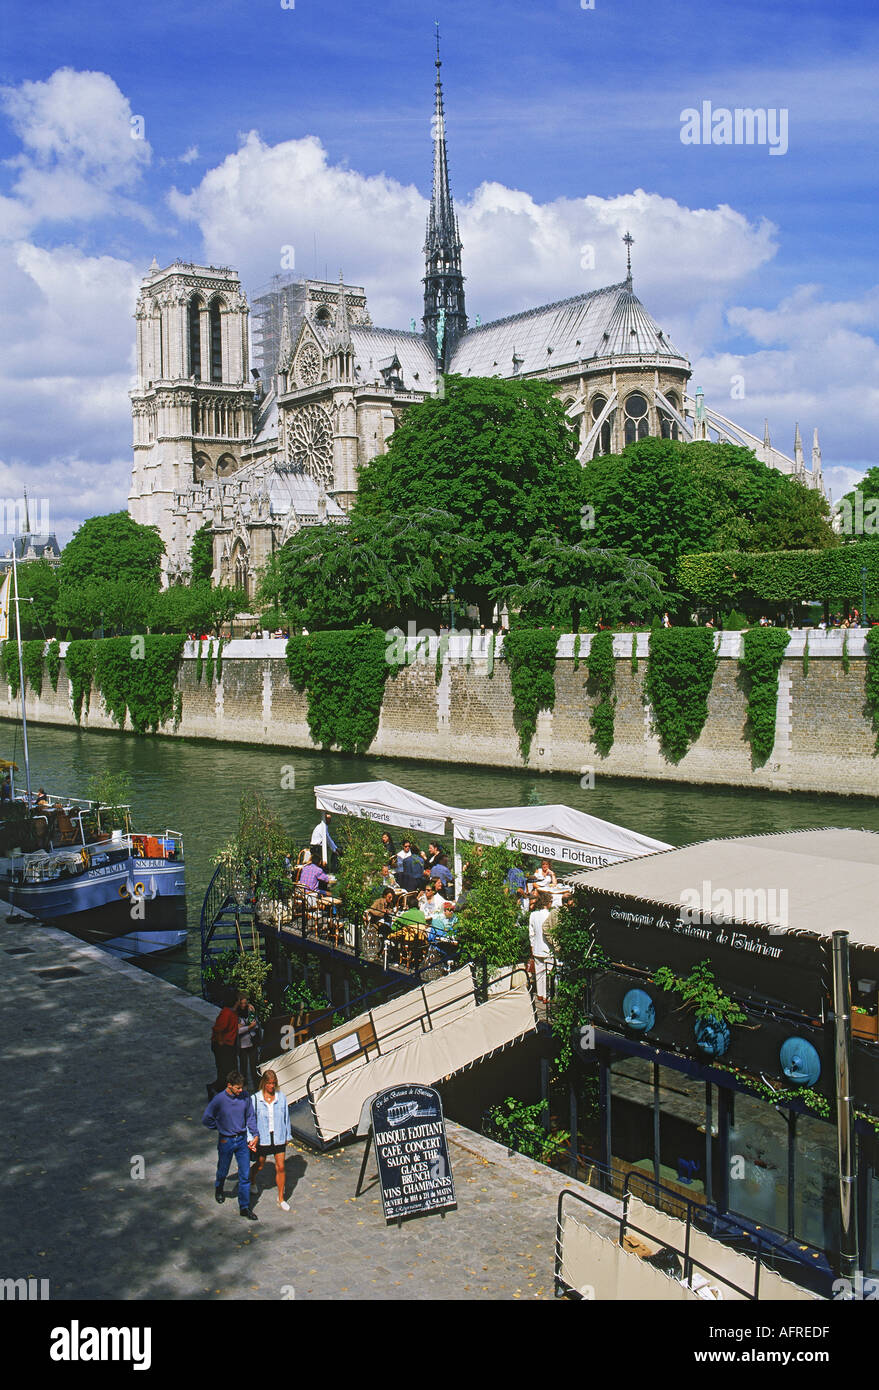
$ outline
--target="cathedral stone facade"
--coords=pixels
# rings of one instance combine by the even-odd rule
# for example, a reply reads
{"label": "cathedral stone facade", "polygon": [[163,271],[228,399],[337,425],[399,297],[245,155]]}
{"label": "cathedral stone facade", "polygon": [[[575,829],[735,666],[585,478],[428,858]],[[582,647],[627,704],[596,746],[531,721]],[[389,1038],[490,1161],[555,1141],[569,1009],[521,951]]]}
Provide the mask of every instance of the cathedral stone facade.
{"label": "cathedral stone facade", "polygon": [[363,287],[303,279],[276,287],[269,298],[279,329],[267,381],[249,363],[249,305],[234,270],[177,263],[163,270],[154,262],[143,282],[137,305],[137,386],[133,392],[134,458],[129,510],[135,520],[158,527],[166,548],[166,579],[186,577],[193,535],[206,522],[213,528],[214,582],[239,585],[251,596],[268,557],[300,527],[332,521],[343,524],[356,496],[358,469],[382,451],[408,406],[438,392],[444,374],[545,379],[553,385],[576,432],[582,465],[644,437],[726,440],[749,447],[766,463],[815,488],[823,489],[817,429],[807,470],[798,425],[792,459],[772,447],[767,424],[762,441],[707,405],[700,389],[690,395],[690,360],[673,345],[633,292],[630,234],[626,233],[627,277],[617,284],[470,328],[466,314],[461,242],[449,182],[439,58],[436,54],[433,187],[425,244],[424,303],[421,332],[374,327]]}

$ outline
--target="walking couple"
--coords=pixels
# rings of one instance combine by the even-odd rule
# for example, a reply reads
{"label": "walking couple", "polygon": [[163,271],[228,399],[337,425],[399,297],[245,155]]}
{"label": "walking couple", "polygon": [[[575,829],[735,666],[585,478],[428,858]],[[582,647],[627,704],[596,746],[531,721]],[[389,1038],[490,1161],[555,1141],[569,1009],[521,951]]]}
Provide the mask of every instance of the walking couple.
{"label": "walking couple", "polygon": [[259,1219],[250,1207],[252,1155],[256,1162],[254,1176],[259,1175],[269,1154],[274,1158],[278,1205],[284,1211],[291,1210],[285,1198],[285,1151],[291,1135],[287,1098],[279,1088],[276,1073],[270,1069],[263,1073],[258,1089],[251,1096],[245,1092],[243,1075],[237,1070],[228,1073],[225,1088],[208,1103],[202,1121],[205,1127],[218,1131],[218,1157],[214,1193],[217,1204],[225,1202],[224,1184],[234,1155],[237,1165],[239,1215],[251,1221]]}

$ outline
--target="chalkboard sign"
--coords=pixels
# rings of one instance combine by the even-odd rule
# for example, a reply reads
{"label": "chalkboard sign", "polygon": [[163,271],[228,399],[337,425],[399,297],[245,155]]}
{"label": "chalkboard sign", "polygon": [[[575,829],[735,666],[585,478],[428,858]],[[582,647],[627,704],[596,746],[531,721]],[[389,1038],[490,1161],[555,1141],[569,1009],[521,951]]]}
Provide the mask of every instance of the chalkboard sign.
{"label": "chalkboard sign", "polygon": [[381,1092],[372,1101],[370,1114],[385,1217],[388,1222],[403,1217],[457,1206],[455,1195],[440,1095],[432,1088],[407,1083]]}

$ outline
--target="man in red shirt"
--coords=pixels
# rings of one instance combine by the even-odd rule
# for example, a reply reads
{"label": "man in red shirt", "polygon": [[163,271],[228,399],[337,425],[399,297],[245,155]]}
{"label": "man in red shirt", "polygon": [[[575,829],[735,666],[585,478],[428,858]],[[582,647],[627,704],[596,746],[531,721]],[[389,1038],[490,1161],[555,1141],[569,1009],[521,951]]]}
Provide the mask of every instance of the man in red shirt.
{"label": "man in red shirt", "polygon": [[236,1068],[236,1046],[239,1022],[237,1007],[239,995],[234,992],[234,997],[230,996],[218,1016],[213,1026],[211,1040],[211,1045],[216,1064],[216,1081],[208,1086],[209,1099],[224,1089],[228,1073]]}

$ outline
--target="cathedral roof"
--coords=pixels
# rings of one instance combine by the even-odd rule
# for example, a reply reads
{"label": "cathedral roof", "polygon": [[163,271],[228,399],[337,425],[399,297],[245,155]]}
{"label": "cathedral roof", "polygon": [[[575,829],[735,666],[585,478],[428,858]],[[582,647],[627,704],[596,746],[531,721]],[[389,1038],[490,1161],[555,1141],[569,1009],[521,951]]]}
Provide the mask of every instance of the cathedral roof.
{"label": "cathedral roof", "polygon": [[433,351],[421,333],[397,330],[355,326],[351,328],[350,333],[355,355],[355,374],[359,385],[374,383],[378,379],[381,385],[381,369],[389,367],[395,357],[400,364],[398,373],[408,391],[434,392],[436,388],[436,367]]}
{"label": "cathedral roof", "polygon": [[462,375],[509,377],[539,372],[595,358],[633,355],[685,360],[629,288],[628,281],[518,313],[468,330],[456,347],[449,370]]}

